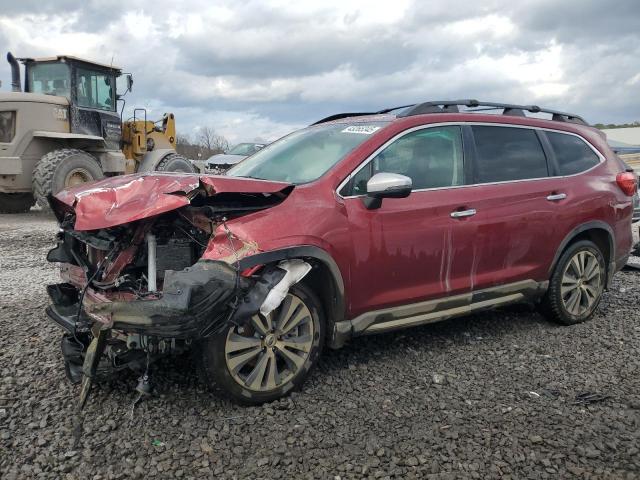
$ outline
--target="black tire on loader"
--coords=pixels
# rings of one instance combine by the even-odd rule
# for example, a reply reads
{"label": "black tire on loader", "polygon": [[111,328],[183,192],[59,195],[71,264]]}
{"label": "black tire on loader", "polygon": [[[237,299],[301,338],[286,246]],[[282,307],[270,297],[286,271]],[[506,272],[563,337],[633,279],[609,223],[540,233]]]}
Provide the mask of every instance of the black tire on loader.
{"label": "black tire on loader", "polygon": [[194,165],[190,161],[184,157],[176,153],[171,153],[162,159],[158,164],[155,170],[158,171],[169,172],[173,172],[196,173],[198,172]]}
{"label": "black tire on loader", "polygon": [[21,192],[19,193],[0,193],[0,213],[10,214],[23,213],[27,213],[35,203],[34,198],[30,192]]}
{"label": "black tire on loader", "polygon": [[55,194],[64,189],[100,179],[104,177],[100,164],[94,156],[82,150],[65,148],[46,153],[35,166],[32,180],[33,194],[39,205],[43,208],[49,208],[47,197],[51,194]]}

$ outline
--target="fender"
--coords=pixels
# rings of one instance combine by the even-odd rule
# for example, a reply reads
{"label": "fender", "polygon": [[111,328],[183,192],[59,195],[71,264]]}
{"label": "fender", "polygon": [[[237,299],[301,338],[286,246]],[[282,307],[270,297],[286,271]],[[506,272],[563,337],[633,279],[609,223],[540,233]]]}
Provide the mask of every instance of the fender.
{"label": "fender", "polygon": [[76,133],[33,131],[33,138],[44,138],[54,140],[64,140],[68,142],[66,145],[86,151],[96,156],[100,163],[103,172],[107,173],[124,174],[126,167],[126,160],[124,154],[119,150],[113,150],[108,148],[103,137],[99,136]]}
{"label": "fender", "polygon": [[273,250],[252,255],[240,259],[239,264],[240,271],[259,265],[263,265],[294,258],[312,258],[323,264],[328,270],[334,281],[335,289],[333,303],[333,315],[328,315],[328,319],[331,324],[328,333],[330,347],[339,343],[343,345],[344,341],[336,342],[340,332],[335,331],[335,326],[340,322],[346,318],[345,294],[343,278],[338,266],[329,253],[318,247],[311,245],[301,245],[297,246]]}
{"label": "fender", "polygon": [[614,232],[610,225],[602,221],[595,220],[587,222],[576,227],[567,234],[561,243],[557,250],[548,272],[548,276],[551,276],[562,253],[570,242],[578,235],[583,232],[596,229],[606,231],[610,253],[607,268],[607,280],[606,284],[608,288],[615,271],[615,261],[616,257],[615,253]]}
{"label": "fender", "polygon": [[143,158],[136,172],[142,172],[155,171],[158,164],[167,156],[173,153],[177,153],[172,149],[156,149],[146,153]]}
{"label": "fender", "polygon": [[53,139],[76,140],[86,140],[99,143],[104,147],[104,138],[99,136],[90,135],[74,133],[57,132],[37,131],[33,131],[33,137],[49,138]]}

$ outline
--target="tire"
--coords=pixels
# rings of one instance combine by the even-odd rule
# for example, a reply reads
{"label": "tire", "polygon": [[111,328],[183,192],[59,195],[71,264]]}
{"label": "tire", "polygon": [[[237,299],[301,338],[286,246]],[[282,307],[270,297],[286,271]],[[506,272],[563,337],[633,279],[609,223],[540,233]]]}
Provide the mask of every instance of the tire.
{"label": "tire", "polygon": [[[298,350],[293,354],[290,348],[285,349],[282,343],[283,339],[277,335],[260,335],[256,327],[257,323],[264,329],[269,324],[266,318],[257,315],[245,325],[238,326],[234,325],[200,343],[199,347],[201,376],[207,385],[219,393],[237,403],[254,405],[272,401],[285,396],[300,388],[317,362],[324,344],[325,322],[320,302],[315,294],[303,284],[298,284],[291,287],[287,296],[283,302],[269,317],[277,321],[280,313],[288,310],[291,305],[295,307],[291,316],[285,316],[284,326],[299,313],[301,317],[297,327],[290,330],[284,340],[308,351]],[[298,366],[294,369],[285,358],[284,349],[287,357],[293,355]],[[261,385],[250,388],[252,373]],[[237,359],[244,356],[251,357],[247,362],[243,363]],[[232,371],[232,365],[241,364],[236,373]],[[252,345],[243,349],[238,348],[239,345],[248,345]],[[277,368],[276,373],[272,377],[273,366]],[[237,348],[235,352],[226,352]],[[239,338],[245,339],[238,343]]]}
{"label": "tire", "polygon": [[591,318],[600,302],[606,282],[606,264],[601,251],[592,241],[582,240],[568,246],[559,259],[551,277],[548,290],[541,304],[541,309],[547,318],[562,325],[572,325],[584,322]]}
{"label": "tire", "polygon": [[32,179],[33,193],[39,205],[45,209],[49,206],[47,197],[51,194],[55,194],[64,189],[100,179],[104,176],[100,165],[97,159],[87,152],[76,149],[59,149],[45,154],[36,165]]}
{"label": "tire", "polygon": [[160,161],[156,167],[155,171],[172,172],[198,173],[198,171],[194,165],[190,161],[184,157],[176,153],[171,153],[165,157]]}
{"label": "tire", "polygon": [[29,192],[23,192],[21,193],[0,193],[0,213],[10,214],[23,213],[27,213],[35,203],[33,195]]}

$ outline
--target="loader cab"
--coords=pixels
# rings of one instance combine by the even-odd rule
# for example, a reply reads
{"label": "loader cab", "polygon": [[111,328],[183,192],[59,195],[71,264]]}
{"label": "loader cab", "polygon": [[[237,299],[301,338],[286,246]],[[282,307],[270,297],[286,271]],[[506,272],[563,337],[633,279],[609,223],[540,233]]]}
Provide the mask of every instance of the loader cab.
{"label": "loader cab", "polygon": [[116,88],[116,80],[122,73],[120,68],[88,61],[66,55],[39,59],[20,59],[25,66],[25,92],[66,97],[69,103],[70,132],[104,138],[106,148],[116,150],[120,148],[121,134],[121,121],[116,108],[117,93]]}

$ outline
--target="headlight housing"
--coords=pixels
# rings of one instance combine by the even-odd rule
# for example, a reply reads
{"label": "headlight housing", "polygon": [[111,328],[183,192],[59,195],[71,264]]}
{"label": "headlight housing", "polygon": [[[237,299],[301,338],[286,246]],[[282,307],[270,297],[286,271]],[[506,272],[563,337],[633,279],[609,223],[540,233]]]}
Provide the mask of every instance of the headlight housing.
{"label": "headlight housing", "polygon": [[16,111],[4,111],[0,113],[0,143],[10,143],[13,139],[15,135],[15,121]]}

